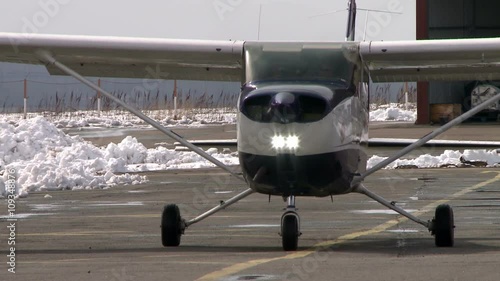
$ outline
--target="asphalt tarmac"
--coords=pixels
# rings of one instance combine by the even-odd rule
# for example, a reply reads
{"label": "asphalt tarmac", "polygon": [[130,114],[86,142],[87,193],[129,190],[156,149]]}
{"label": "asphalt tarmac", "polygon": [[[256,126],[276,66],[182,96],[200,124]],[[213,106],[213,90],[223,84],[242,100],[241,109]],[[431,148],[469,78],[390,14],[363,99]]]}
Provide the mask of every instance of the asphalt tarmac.
{"label": "asphalt tarmac", "polygon": [[[8,272],[9,235],[5,216],[0,223],[0,280],[105,280],[109,281],[154,280],[452,280],[498,280],[500,273],[500,169],[470,169],[383,170],[376,173],[366,180],[365,185],[424,219],[432,219],[437,204],[449,203],[455,208],[455,248],[436,248],[432,237],[425,228],[386,211],[384,207],[359,194],[352,194],[331,198],[297,198],[297,204],[301,218],[301,236],[299,242],[299,250],[295,252],[282,252],[279,225],[284,203],[280,198],[254,194],[225,210],[187,229],[178,248],[162,248],[160,236],[160,214],[165,203],[178,203],[183,216],[188,219],[245,189],[246,185],[216,169],[147,173],[149,183],[132,186],[119,186],[104,190],[80,191],[37,192],[17,201],[15,213],[22,217],[16,223],[15,274]],[[0,216],[7,213],[7,204],[3,199],[0,203]]]}
{"label": "asphalt tarmac", "polygon": [[[365,181],[366,186],[426,220],[432,219],[436,205],[447,203],[454,207],[456,230],[455,248],[436,248],[432,237],[425,228],[388,211],[382,206],[357,193],[331,198],[297,198],[302,234],[299,240],[299,250],[295,252],[282,252],[279,222],[285,205],[281,198],[254,194],[223,211],[187,229],[180,246],[175,248],[162,248],[160,235],[160,217],[164,204],[178,203],[183,217],[189,219],[246,189],[246,185],[216,169],[194,170],[146,173],[149,183],[131,186],[117,186],[102,190],[36,192],[15,202],[15,214],[19,217],[12,232],[12,221],[7,220],[9,206],[6,200],[0,200],[0,269],[0,280],[98,280],[117,281],[150,280],[451,280],[498,280],[500,275],[500,217],[500,169],[474,168],[466,169],[380,170]],[[105,145],[111,141],[118,142],[126,135],[132,135],[147,146],[172,145],[173,141],[150,129],[85,129],[69,132],[80,135],[97,145]],[[371,137],[419,138],[437,127],[415,126],[406,123],[378,124],[371,124]],[[463,125],[448,132],[440,139],[500,140],[498,125]],[[236,137],[234,124],[193,129],[181,128],[175,131],[187,139],[228,139]],[[15,274],[10,272],[12,256],[12,234],[15,240]],[[439,149],[425,148],[414,153],[439,153]],[[371,151],[375,154],[391,153],[395,150]]]}

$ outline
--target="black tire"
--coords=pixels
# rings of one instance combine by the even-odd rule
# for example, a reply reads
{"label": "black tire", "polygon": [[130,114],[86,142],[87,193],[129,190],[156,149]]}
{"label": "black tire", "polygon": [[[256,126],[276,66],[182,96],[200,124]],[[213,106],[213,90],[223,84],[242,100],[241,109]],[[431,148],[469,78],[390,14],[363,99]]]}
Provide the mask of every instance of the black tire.
{"label": "black tire", "polygon": [[448,205],[441,205],[436,208],[434,223],[435,246],[439,247],[453,247],[454,243],[454,217],[452,208]]}
{"label": "black tire", "polygon": [[281,226],[282,242],[283,250],[288,251],[296,251],[298,247],[299,228],[298,221],[297,217],[295,215],[289,214],[283,217]]}
{"label": "black tire", "polygon": [[180,242],[182,233],[181,224],[181,219],[180,212],[178,206],[174,204],[170,204],[165,206],[162,214],[161,223],[161,235],[162,243],[164,247],[175,247],[180,245]]}

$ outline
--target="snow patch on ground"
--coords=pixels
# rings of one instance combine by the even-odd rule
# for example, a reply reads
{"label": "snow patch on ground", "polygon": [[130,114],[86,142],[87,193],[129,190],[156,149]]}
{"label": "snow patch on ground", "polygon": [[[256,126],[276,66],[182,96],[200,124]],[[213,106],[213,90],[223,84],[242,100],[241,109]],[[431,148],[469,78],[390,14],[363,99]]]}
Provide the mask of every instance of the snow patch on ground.
{"label": "snow patch on ground", "polygon": [[[433,168],[450,167],[475,166],[500,167],[500,155],[498,151],[494,149],[492,150],[464,150],[464,152],[449,150],[445,150],[441,155],[435,156],[427,154],[421,155],[413,159],[399,159],[387,166],[387,169],[393,169],[406,167],[417,168]],[[368,160],[367,167],[370,168],[388,158],[374,155]]]}
{"label": "snow patch on ground", "polygon": [[412,105],[408,106],[408,110],[403,108],[403,105],[399,104],[392,103],[390,104],[374,106],[376,105],[371,105],[370,117],[370,121],[379,121],[377,122],[386,121],[400,121],[415,122],[417,115],[416,107]]}
{"label": "snow patch on ground", "polygon": [[[153,149],[148,149],[134,138],[129,136],[125,138],[118,144],[111,143],[106,147],[99,148],[77,136],[72,137],[65,134],[53,124],[42,117],[36,117],[32,119],[21,120],[17,124],[0,119],[0,171],[4,171],[0,177],[0,192],[1,196],[6,196],[5,183],[8,179],[8,175],[5,171],[12,169],[16,170],[16,193],[20,196],[26,196],[33,191],[72,189],[84,189],[105,188],[116,185],[137,184],[148,181],[146,177],[128,172],[191,168],[213,167],[214,166],[193,152],[179,152],[161,147]],[[218,153],[217,149],[208,149],[208,153],[229,165],[235,165],[239,162],[235,155]]]}

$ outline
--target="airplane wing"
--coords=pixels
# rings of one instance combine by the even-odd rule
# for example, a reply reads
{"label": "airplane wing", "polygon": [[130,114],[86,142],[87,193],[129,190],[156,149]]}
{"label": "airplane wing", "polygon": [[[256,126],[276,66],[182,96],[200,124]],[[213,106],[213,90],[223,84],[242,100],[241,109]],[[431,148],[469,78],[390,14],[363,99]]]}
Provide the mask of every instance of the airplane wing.
{"label": "airplane wing", "polygon": [[500,37],[491,39],[459,39],[437,40],[373,42],[360,42],[360,56],[369,70],[373,82],[399,82],[422,81],[449,81],[472,80],[500,80]]}
{"label": "airplane wing", "polygon": [[[53,35],[13,33],[0,33],[0,61],[20,63],[38,64],[42,63],[35,54],[38,49],[48,51],[59,61],[84,76],[143,78],[150,79],[175,79],[221,81],[236,81],[241,82],[244,78],[244,41],[189,40],[175,39],[137,38],[97,36]],[[370,72],[372,80],[376,82],[420,81],[440,80],[444,81],[463,80],[500,80],[500,38],[493,39],[462,39],[440,40],[403,41],[345,43],[348,44],[359,44],[359,56]],[[59,75],[63,74],[59,69],[51,65],[46,66],[51,74]],[[299,42],[289,42],[295,44]]]}
{"label": "airplane wing", "polygon": [[[241,81],[242,77],[243,41],[221,41],[137,38],[93,36],[53,35],[10,33],[0,33],[0,61],[17,63],[38,64],[43,64],[35,54],[38,49],[48,51],[62,63],[85,76],[138,78],[153,79],[177,79],[192,80]],[[57,68],[47,64],[48,72],[55,75],[65,75]]]}

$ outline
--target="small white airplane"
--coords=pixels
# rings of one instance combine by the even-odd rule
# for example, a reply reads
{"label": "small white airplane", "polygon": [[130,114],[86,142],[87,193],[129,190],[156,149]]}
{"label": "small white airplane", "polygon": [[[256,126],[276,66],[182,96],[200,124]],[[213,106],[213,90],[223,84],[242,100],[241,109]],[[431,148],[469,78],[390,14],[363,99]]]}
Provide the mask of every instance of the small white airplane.
{"label": "small white airplane", "polygon": [[[367,189],[362,183],[365,178],[499,100],[500,94],[488,100],[368,170],[365,148],[368,138],[369,81],[382,82],[447,80],[500,80],[500,39],[470,39],[381,42],[353,42],[356,19],[356,2],[352,0],[348,4],[349,18],[345,42],[285,42],[185,40],[7,33],[0,33],[0,61],[45,65],[51,74],[72,76],[111,99],[140,118],[221,168],[248,183],[248,189],[193,219],[187,221],[181,217],[178,206],[171,204],[164,207],[161,222],[161,236],[163,246],[178,246],[186,229],[196,223],[256,192],[284,197],[287,205],[281,220],[281,233],[283,250],[297,250],[300,233],[300,220],[296,208],[296,197],[303,196],[327,197],[355,192],[367,195],[374,200],[425,227],[435,236],[435,244],[439,247],[451,247],[454,243],[454,220],[452,208],[447,205],[438,206],[432,220],[424,221]],[[243,177],[203,151],[96,85],[83,76],[203,80],[238,81],[242,82],[241,93],[238,103],[238,149]]]}

